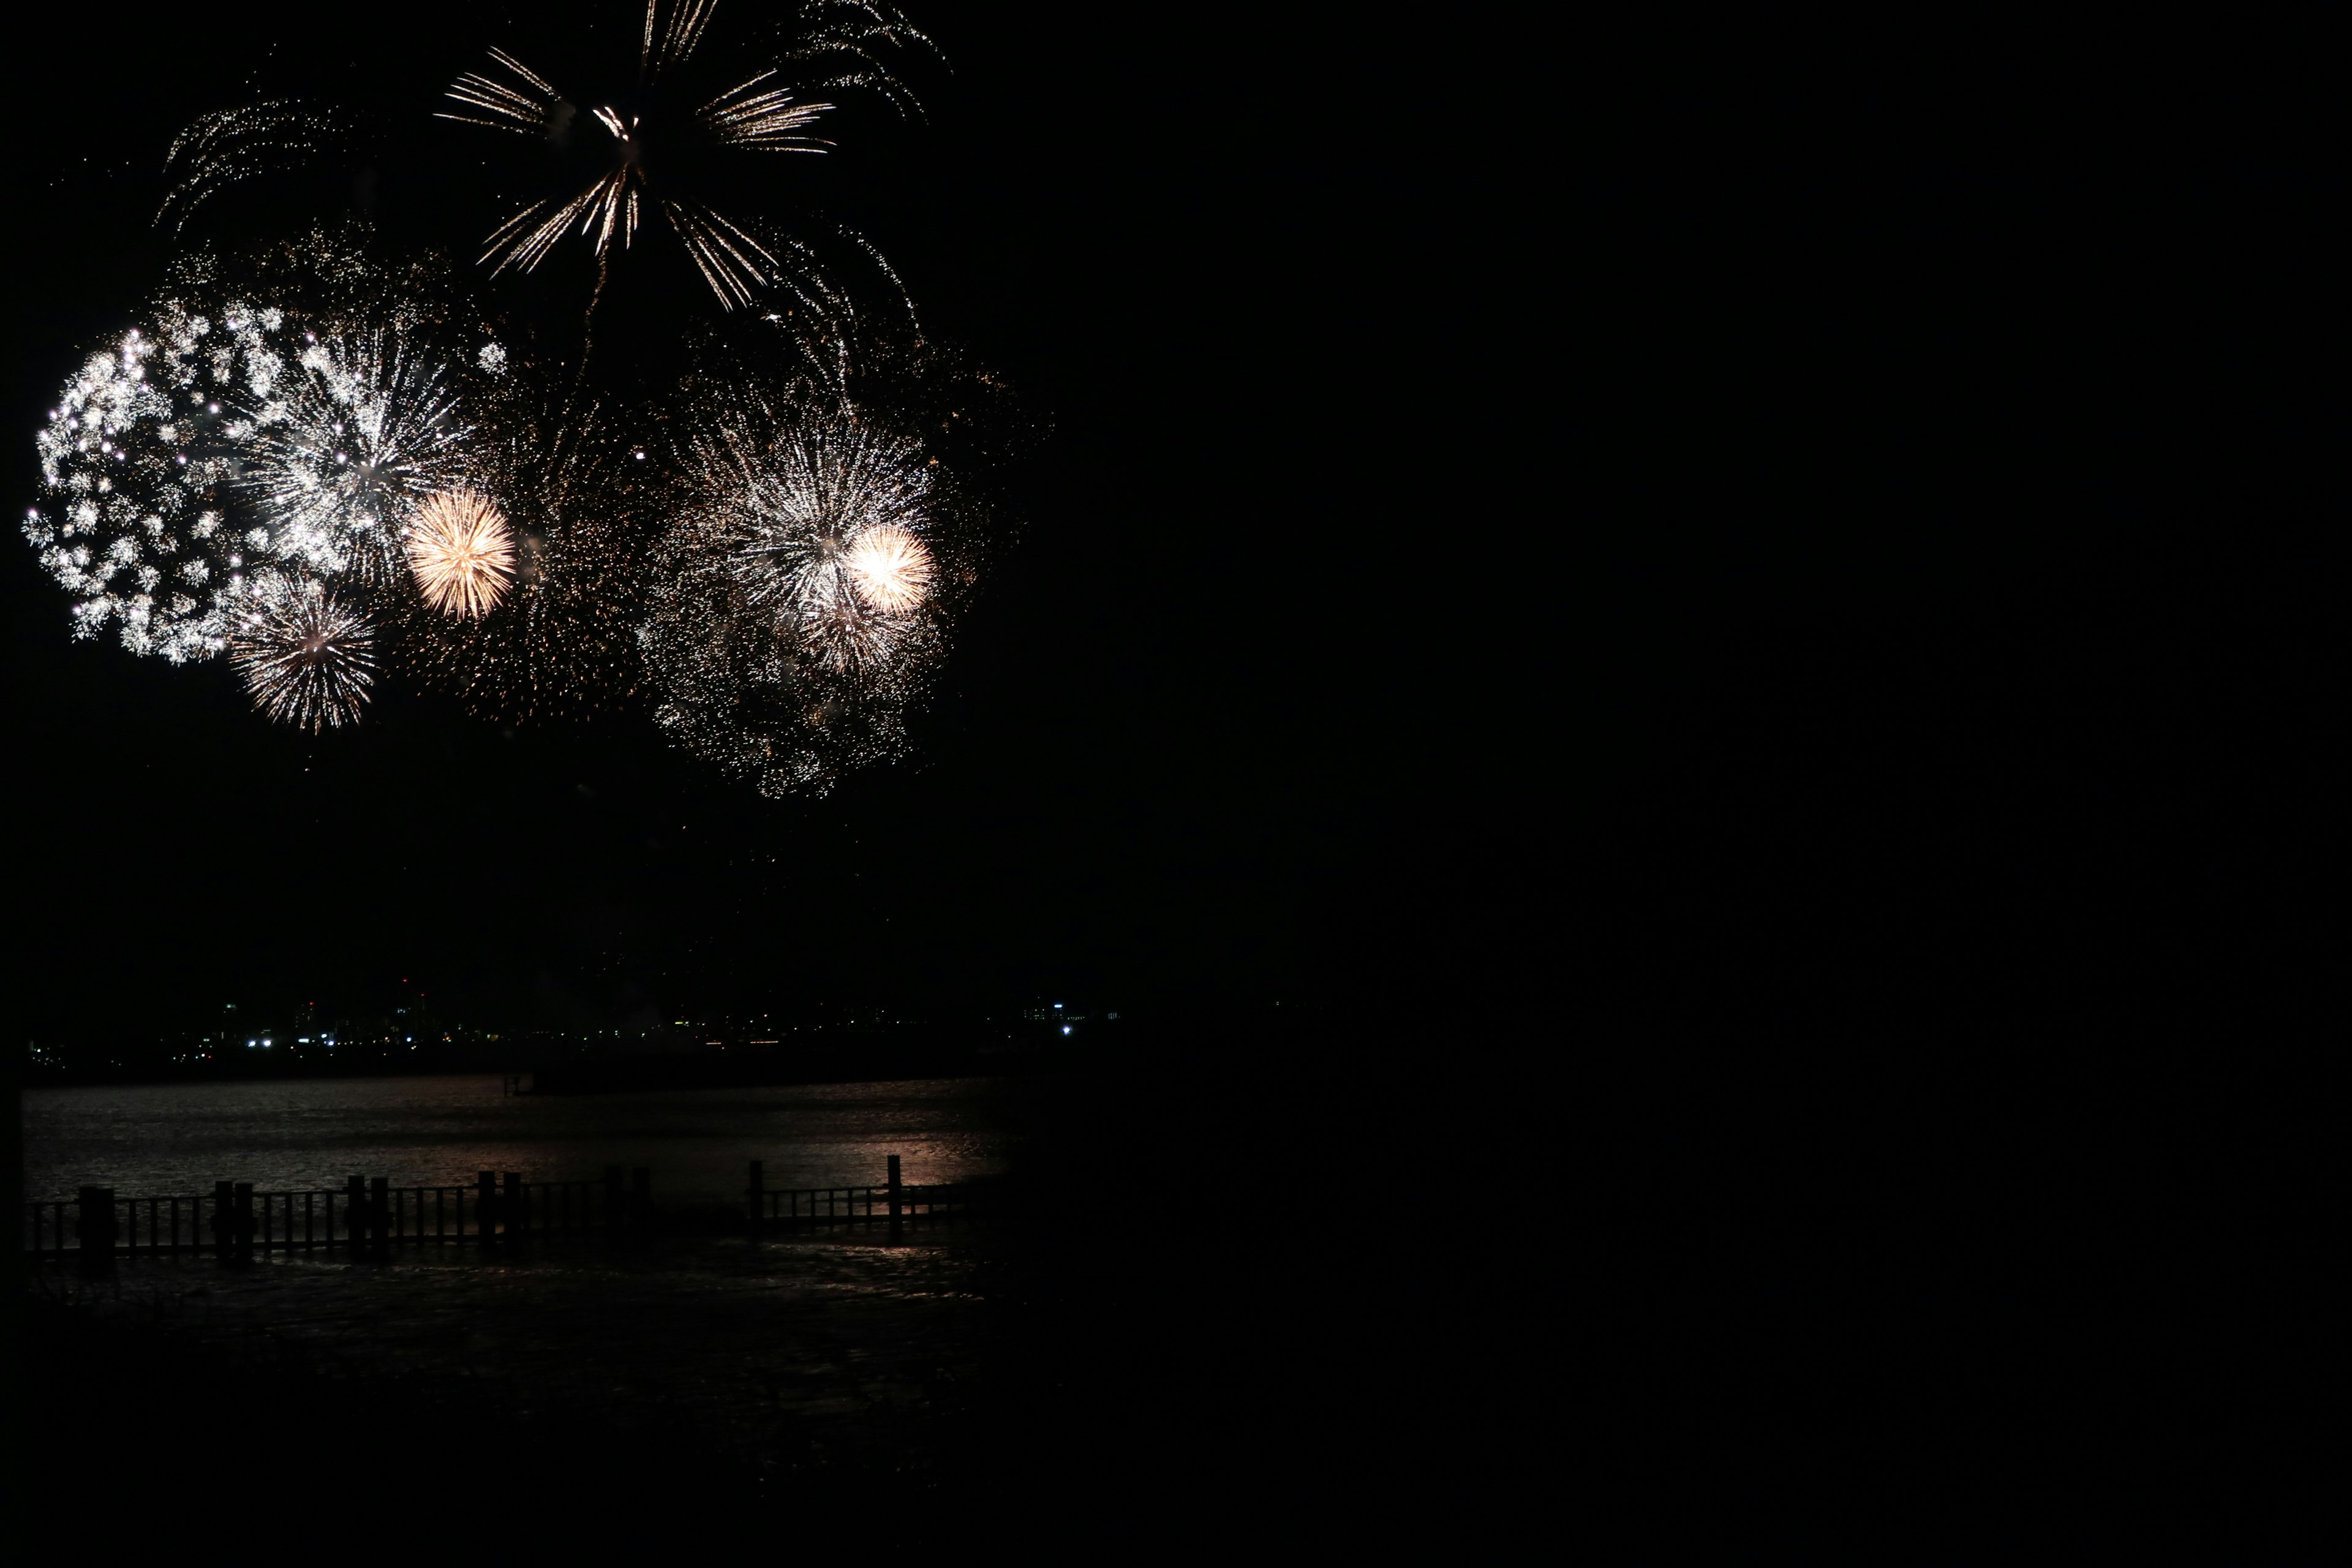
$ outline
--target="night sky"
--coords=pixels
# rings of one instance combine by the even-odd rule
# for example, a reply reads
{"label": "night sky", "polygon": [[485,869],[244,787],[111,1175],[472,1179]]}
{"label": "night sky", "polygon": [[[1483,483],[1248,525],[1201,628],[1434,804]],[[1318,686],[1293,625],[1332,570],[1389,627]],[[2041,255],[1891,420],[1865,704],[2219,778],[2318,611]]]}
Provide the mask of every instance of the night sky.
{"label": "night sky", "polygon": [[[955,69],[912,68],[929,125],[849,109],[806,198],[866,229],[899,268],[933,331],[1007,376],[1040,437],[999,479],[1005,528],[907,762],[856,772],[826,800],[768,802],[663,743],[641,717],[509,733],[394,688],[357,731],[309,741],[263,723],[223,667],[179,669],[65,637],[63,604],[21,546],[6,552],[26,1029],[327,994],[366,1006],[405,978],[468,1016],[552,1026],[849,1001],[969,1012],[1070,994],[1135,1006],[1349,999],[1718,1026],[1772,1006],[1864,1034],[1897,1019],[2049,1030],[2057,1016],[2287,1016],[2341,921],[2325,909],[2342,834],[2318,765],[2340,721],[2340,398],[2324,304],[2343,234],[2345,183],[2316,111],[2261,63],[1819,58],[1788,73],[1742,69],[1736,47],[1600,42],[1533,79],[1437,71],[1363,36],[1003,6],[924,16]],[[16,243],[6,396],[21,415],[11,482],[31,494],[33,424],[77,359],[153,289],[161,153],[189,117],[242,96],[291,90],[417,118],[416,140],[344,184],[389,236],[464,253],[499,211],[451,160],[484,148],[425,123],[440,90],[494,41],[550,62],[603,41],[563,18],[427,5],[359,47],[301,16],[108,37],[11,66],[26,133],[7,171]],[[651,256],[612,340],[659,374],[669,310]],[[551,264],[530,291],[564,303],[586,285]]]}
{"label": "night sky", "polygon": [[[992,563],[905,762],[856,772],[826,800],[767,801],[664,743],[643,715],[507,733],[436,700],[386,689],[361,728],[311,740],[261,721],[224,665],[180,669],[65,637],[64,602],[20,547],[5,569],[19,784],[15,885],[26,898],[28,1030],[70,1033],[135,1015],[163,1025],[226,1000],[374,1006],[405,978],[463,1020],[556,1026],[842,1003],[968,1013],[1065,995],[1113,1007],[1189,996],[1265,1005],[1322,984],[1307,903],[1352,810],[1321,783],[1338,669],[1320,631],[1366,524],[1331,483],[1330,412],[1293,237],[1318,197],[1276,217],[1257,204],[1285,144],[1240,78],[1192,79],[1132,21],[1074,37],[1052,14],[926,16],[954,69],[908,65],[930,122],[901,127],[869,100],[837,115],[830,160],[751,161],[793,196],[867,233],[904,276],[929,330],[1013,384],[1025,455],[1000,474]],[[299,91],[415,122],[382,167],[325,171],[282,198],[328,214],[362,199],[385,237],[471,256],[497,205],[461,165],[504,151],[491,136],[429,120],[447,82],[500,41],[561,74],[572,52],[634,68],[636,14],[620,6],[585,42],[570,6],[506,26],[477,6],[414,9],[360,46],[320,36],[316,14],[231,8],[192,32],[113,37],[13,68],[13,86],[62,132],[10,171],[9,203],[45,237],[16,250],[6,389],[25,436],[5,471],[28,498],[37,477],[29,435],[59,381],[155,288],[163,247],[149,226],[170,136],[195,113],[243,97]],[[676,252],[641,242],[604,312],[599,353],[659,377],[661,339],[699,289]],[[575,321],[586,295],[583,258],[562,256],[519,293]]]}

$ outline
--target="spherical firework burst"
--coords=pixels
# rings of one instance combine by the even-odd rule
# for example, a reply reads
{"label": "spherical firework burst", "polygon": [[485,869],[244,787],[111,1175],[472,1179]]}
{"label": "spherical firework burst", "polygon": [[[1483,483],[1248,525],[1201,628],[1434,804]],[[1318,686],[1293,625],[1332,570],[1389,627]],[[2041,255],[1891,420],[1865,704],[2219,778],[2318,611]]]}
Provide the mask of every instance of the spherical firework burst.
{"label": "spherical firework burst", "polygon": [[457,395],[436,356],[402,327],[386,325],[307,332],[291,371],[267,395],[248,399],[227,432],[247,448],[241,483],[269,525],[247,532],[251,546],[324,577],[352,576],[364,584],[383,584],[398,571],[404,519],[414,506],[462,480],[467,426],[459,417]]}
{"label": "spherical firework burst", "polygon": [[272,572],[250,581],[237,596],[229,652],[258,709],[274,720],[313,731],[356,721],[369,696],[375,671],[373,627],[361,613],[312,578],[287,576]]}
{"label": "spherical firework burst", "polygon": [[515,552],[507,519],[488,497],[470,488],[463,487],[429,495],[412,516],[405,541],[407,556],[420,595],[432,608],[457,618],[479,618],[500,600],[512,581]]}
{"label": "spherical firework burst", "polygon": [[72,611],[75,636],[93,637],[118,622],[124,647],[177,661],[211,657],[226,646],[222,598],[262,551],[231,524],[231,484],[241,446],[236,435],[241,403],[275,397],[291,370],[295,342],[283,312],[231,300],[214,312],[177,300],[157,309],[149,330],[132,329],[68,381],[37,442],[42,470],[42,504],[30,510],[23,530],[55,579],[79,600]]}
{"label": "spherical firework burst", "polygon": [[827,789],[842,769],[903,752],[905,710],[919,696],[944,637],[936,545],[951,509],[938,472],[916,443],[885,431],[854,411],[805,410],[780,401],[741,395],[716,405],[706,419],[721,432],[697,440],[687,458],[697,500],[677,513],[660,549],[648,616],[639,637],[661,685],[655,718],[689,748],[757,781],[767,793]]}

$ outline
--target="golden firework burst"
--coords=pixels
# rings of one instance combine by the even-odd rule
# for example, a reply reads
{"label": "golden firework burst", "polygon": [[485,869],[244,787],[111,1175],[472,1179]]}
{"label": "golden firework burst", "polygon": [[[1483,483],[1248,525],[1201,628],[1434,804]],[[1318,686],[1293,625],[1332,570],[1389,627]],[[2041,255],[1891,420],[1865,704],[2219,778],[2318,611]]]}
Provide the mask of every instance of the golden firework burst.
{"label": "golden firework burst", "polygon": [[501,598],[514,580],[514,540],[506,518],[489,499],[472,489],[461,488],[434,494],[417,508],[410,525],[405,548],[421,595],[436,609],[458,618],[478,618],[487,614]]}
{"label": "golden firework burst", "polygon": [[925,598],[934,572],[929,552],[911,531],[895,523],[868,528],[857,535],[847,552],[846,565],[857,595],[874,609],[887,615],[902,615],[917,607]]}

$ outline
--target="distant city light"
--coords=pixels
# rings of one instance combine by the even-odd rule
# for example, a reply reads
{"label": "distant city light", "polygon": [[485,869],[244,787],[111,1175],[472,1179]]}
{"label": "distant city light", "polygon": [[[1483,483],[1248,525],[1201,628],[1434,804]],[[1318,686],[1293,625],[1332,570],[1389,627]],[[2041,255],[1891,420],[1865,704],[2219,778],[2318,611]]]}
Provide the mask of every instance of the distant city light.
{"label": "distant city light", "polygon": [[1065,1036],[1070,1035],[1072,1031],[1070,1026],[1066,1024],[1062,1026],[1061,1033]]}

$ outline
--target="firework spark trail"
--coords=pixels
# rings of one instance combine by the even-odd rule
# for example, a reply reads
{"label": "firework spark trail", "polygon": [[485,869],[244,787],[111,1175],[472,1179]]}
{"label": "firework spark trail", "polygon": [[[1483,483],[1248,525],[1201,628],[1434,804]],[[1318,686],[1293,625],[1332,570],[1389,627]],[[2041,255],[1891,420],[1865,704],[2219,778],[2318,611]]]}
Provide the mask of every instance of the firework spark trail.
{"label": "firework spark trail", "polygon": [[314,579],[269,572],[250,581],[240,595],[229,652],[257,708],[271,719],[311,731],[357,722],[370,694],[375,673],[373,628],[363,616]]}
{"label": "firework spark trail", "polygon": [[938,57],[940,52],[933,40],[911,26],[895,7],[870,0],[808,0],[802,5],[797,41],[782,57],[787,62],[814,67],[824,73],[805,84],[811,90],[863,89],[880,93],[901,114],[919,119],[922,108],[911,91],[880,58],[877,49],[919,47]]}
{"label": "firework spark trail", "polygon": [[823,151],[832,143],[795,133],[803,127],[814,121],[818,115],[837,107],[828,102],[797,103],[789,90],[778,89],[752,95],[751,89],[778,76],[772,68],[723,93],[697,111],[697,119],[721,143],[760,150],[815,153]]}
{"label": "firework spark trail", "polygon": [[641,51],[640,68],[646,81],[655,80],[665,66],[682,63],[691,56],[716,7],[716,0],[688,0],[685,5],[673,7],[668,26],[663,32],[659,48],[656,49],[655,39],[659,0],[648,0]]}
{"label": "firework spark trail", "polygon": [[487,614],[506,593],[513,578],[514,545],[507,520],[488,498],[467,487],[431,495],[415,510],[404,543],[408,560],[421,595],[432,608],[458,618],[478,618]]}
{"label": "firework spark trail", "polygon": [[74,636],[90,638],[119,621],[124,647],[178,662],[212,657],[226,646],[223,599],[257,550],[229,525],[227,492],[237,453],[236,405],[239,399],[272,397],[291,371],[296,344],[283,312],[232,301],[214,315],[178,300],[159,307],[151,331],[132,330],[68,383],[37,440],[44,504],[31,510],[23,526],[45,569],[79,601],[73,611]]}
{"label": "firework spark trail", "polygon": [[165,174],[173,180],[153,220],[160,227],[169,219],[174,235],[183,231],[199,205],[226,187],[264,174],[298,167],[338,140],[342,129],[331,114],[293,100],[274,100],[205,114],[187,127],[173,142],[165,161]]}
{"label": "firework spark trail", "polygon": [[330,578],[351,574],[367,583],[381,583],[401,566],[400,534],[410,506],[460,478],[468,427],[458,418],[456,395],[444,384],[444,371],[399,328],[379,327],[345,333],[310,333],[285,381],[244,401],[227,434],[247,443],[249,454],[240,483],[273,525],[247,534],[253,547]]}
{"label": "firework spark trail", "polygon": [[478,113],[462,114],[439,111],[436,117],[535,137],[544,135],[563,99],[557,89],[507,52],[492,47],[488,51],[493,60],[522,80],[526,89],[518,89],[478,73],[462,74],[446,95]]}

